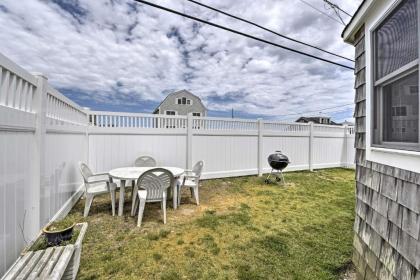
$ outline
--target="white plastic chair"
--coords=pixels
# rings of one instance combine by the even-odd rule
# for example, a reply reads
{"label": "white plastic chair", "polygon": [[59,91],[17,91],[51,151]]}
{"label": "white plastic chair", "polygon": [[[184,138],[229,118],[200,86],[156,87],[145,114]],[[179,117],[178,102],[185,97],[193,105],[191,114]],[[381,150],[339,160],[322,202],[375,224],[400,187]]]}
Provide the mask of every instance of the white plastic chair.
{"label": "white plastic chair", "polygon": [[204,161],[198,161],[194,166],[192,170],[185,170],[185,174],[182,183],[178,184],[178,205],[180,205],[181,199],[181,191],[182,187],[189,187],[191,192],[191,196],[195,198],[197,206],[198,204],[199,206],[199,182],[202,172],[204,165]]}
{"label": "white plastic chair", "polygon": [[168,189],[172,186],[174,180],[174,176],[169,170],[162,168],[154,168],[142,174],[137,181],[137,183],[134,188],[134,194],[138,194],[133,197],[134,202],[131,213],[133,217],[138,206],[138,219],[137,226],[140,227],[141,226],[144,209],[146,202],[161,202],[161,208],[163,212],[163,221],[166,225],[166,207],[167,193]]}
{"label": "white plastic chair", "polygon": [[85,163],[79,162],[79,168],[81,173],[84,180],[85,192],[85,196],[86,198],[84,212],[84,217],[87,217],[92,203],[94,198],[94,196],[106,193],[110,193],[111,197],[112,215],[115,216],[115,195],[117,184],[112,182],[110,178],[108,173],[100,173],[94,174],[90,169]]}
{"label": "white plastic chair", "polygon": [[[134,163],[134,167],[156,167],[157,165],[157,164],[156,160],[152,157],[148,156],[141,156],[137,158]],[[134,206],[136,193],[134,192],[135,180],[133,180],[130,185],[126,185],[126,187],[132,187],[131,198],[132,196],[132,209]]]}
{"label": "white plastic chair", "polygon": [[156,167],[157,165],[157,163],[155,159],[149,156],[140,156],[135,160],[134,165],[136,167]]}

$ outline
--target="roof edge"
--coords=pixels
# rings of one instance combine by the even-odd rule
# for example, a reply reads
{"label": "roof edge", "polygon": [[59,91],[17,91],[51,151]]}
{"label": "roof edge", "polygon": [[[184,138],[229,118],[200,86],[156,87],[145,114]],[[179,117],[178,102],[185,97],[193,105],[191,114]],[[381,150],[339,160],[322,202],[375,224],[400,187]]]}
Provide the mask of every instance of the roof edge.
{"label": "roof edge", "polygon": [[362,20],[369,11],[373,4],[376,0],[363,0],[363,1],[358,8],[354,14],[350,21],[345,27],[341,35],[345,42],[351,44],[355,43],[355,35],[356,33],[362,26],[364,22]]}

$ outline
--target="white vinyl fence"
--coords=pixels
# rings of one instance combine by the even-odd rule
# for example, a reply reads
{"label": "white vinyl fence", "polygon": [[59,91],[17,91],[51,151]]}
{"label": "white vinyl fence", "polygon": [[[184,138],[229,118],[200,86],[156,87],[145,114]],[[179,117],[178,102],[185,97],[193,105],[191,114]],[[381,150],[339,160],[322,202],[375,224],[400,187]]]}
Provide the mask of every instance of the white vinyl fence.
{"label": "white vinyl fence", "polygon": [[286,171],[334,167],[352,167],[354,160],[354,132],[352,127],[332,126],[243,119],[203,118],[196,117],[86,111],[50,86],[46,77],[29,73],[0,54],[0,214],[0,275],[4,274],[26,243],[33,239],[42,227],[51,220],[66,214],[81,194],[82,181],[77,166],[78,161],[85,161],[97,172],[108,171],[113,168],[132,165],[137,156],[149,155],[155,158],[161,166],[174,166],[190,168],[198,160],[205,160],[203,178],[219,178],[223,177],[260,174],[271,171],[265,158],[272,152],[280,150],[288,156],[292,162]]}
{"label": "white vinyl fence", "polygon": [[119,167],[132,165],[136,157],[140,155],[149,155],[153,157],[163,166],[179,166],[189,168],[198,160],[205,160],[205,167],[203,173],[203,178],[215,178],[259,174],[265,173],[271,170],[266,160],[269,154],[279,150],[289,156],[291,163],[287,170],[299,170],[334,167],[352,167],[354,159],[354,134],[353,127],[334,126],[311,124],[291,123],[257,120],[210,118],[124,113],[100,112],[89,112],[89,118],[88,134],[89,140],[89,163],[95,170],[104,171]]}

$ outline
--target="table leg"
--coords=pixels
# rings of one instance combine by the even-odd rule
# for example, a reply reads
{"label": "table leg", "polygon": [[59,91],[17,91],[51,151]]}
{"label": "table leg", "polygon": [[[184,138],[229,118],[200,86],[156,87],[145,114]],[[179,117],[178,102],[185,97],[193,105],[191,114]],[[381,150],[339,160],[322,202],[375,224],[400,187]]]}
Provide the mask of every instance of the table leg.
{"label": "table leg", "polygon": [[119,203],[118,216],[122,216],[123,214],[124,201],[125,189],[125,180],[121,180],[120,193]]}
{"label": "table leg", "polygon": [[177,209],[178,192],[177,189],[177,179],[175,179],[173,183],[172,188],[173,204],[173,209]]}

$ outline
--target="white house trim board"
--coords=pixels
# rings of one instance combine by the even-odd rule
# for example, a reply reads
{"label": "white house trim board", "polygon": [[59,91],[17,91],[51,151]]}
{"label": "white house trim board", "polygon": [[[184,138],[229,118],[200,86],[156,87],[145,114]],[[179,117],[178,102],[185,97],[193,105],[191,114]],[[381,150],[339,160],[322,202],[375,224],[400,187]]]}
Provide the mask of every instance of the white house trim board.
{"label": "white house trim board", "polygon": [[[366,160],[403,169],[415,172],[420,174],[420,152],[409,151],[372,147],[372,116],[371,112],[372,108],[372,100],[374,91],[373,68],[373,32],[377,27],[402,0],[383,0],[379,1],[375,1],[375,9],[369,9],[364,17],[365,29],[365,39],[366,73],[366,145]],[[374,1],[366,1],[370,3]]]}
{"label": "white house trim board", "polygon": [[354,37],[356,32],[357,32],[364,22],[363,20],[371,9],[373,5],[375,2],[375,0],[365,0],[361,5],[349,24],[346,27],[342,35],[343,38],[345,42],[350,43],[354,41]]}

